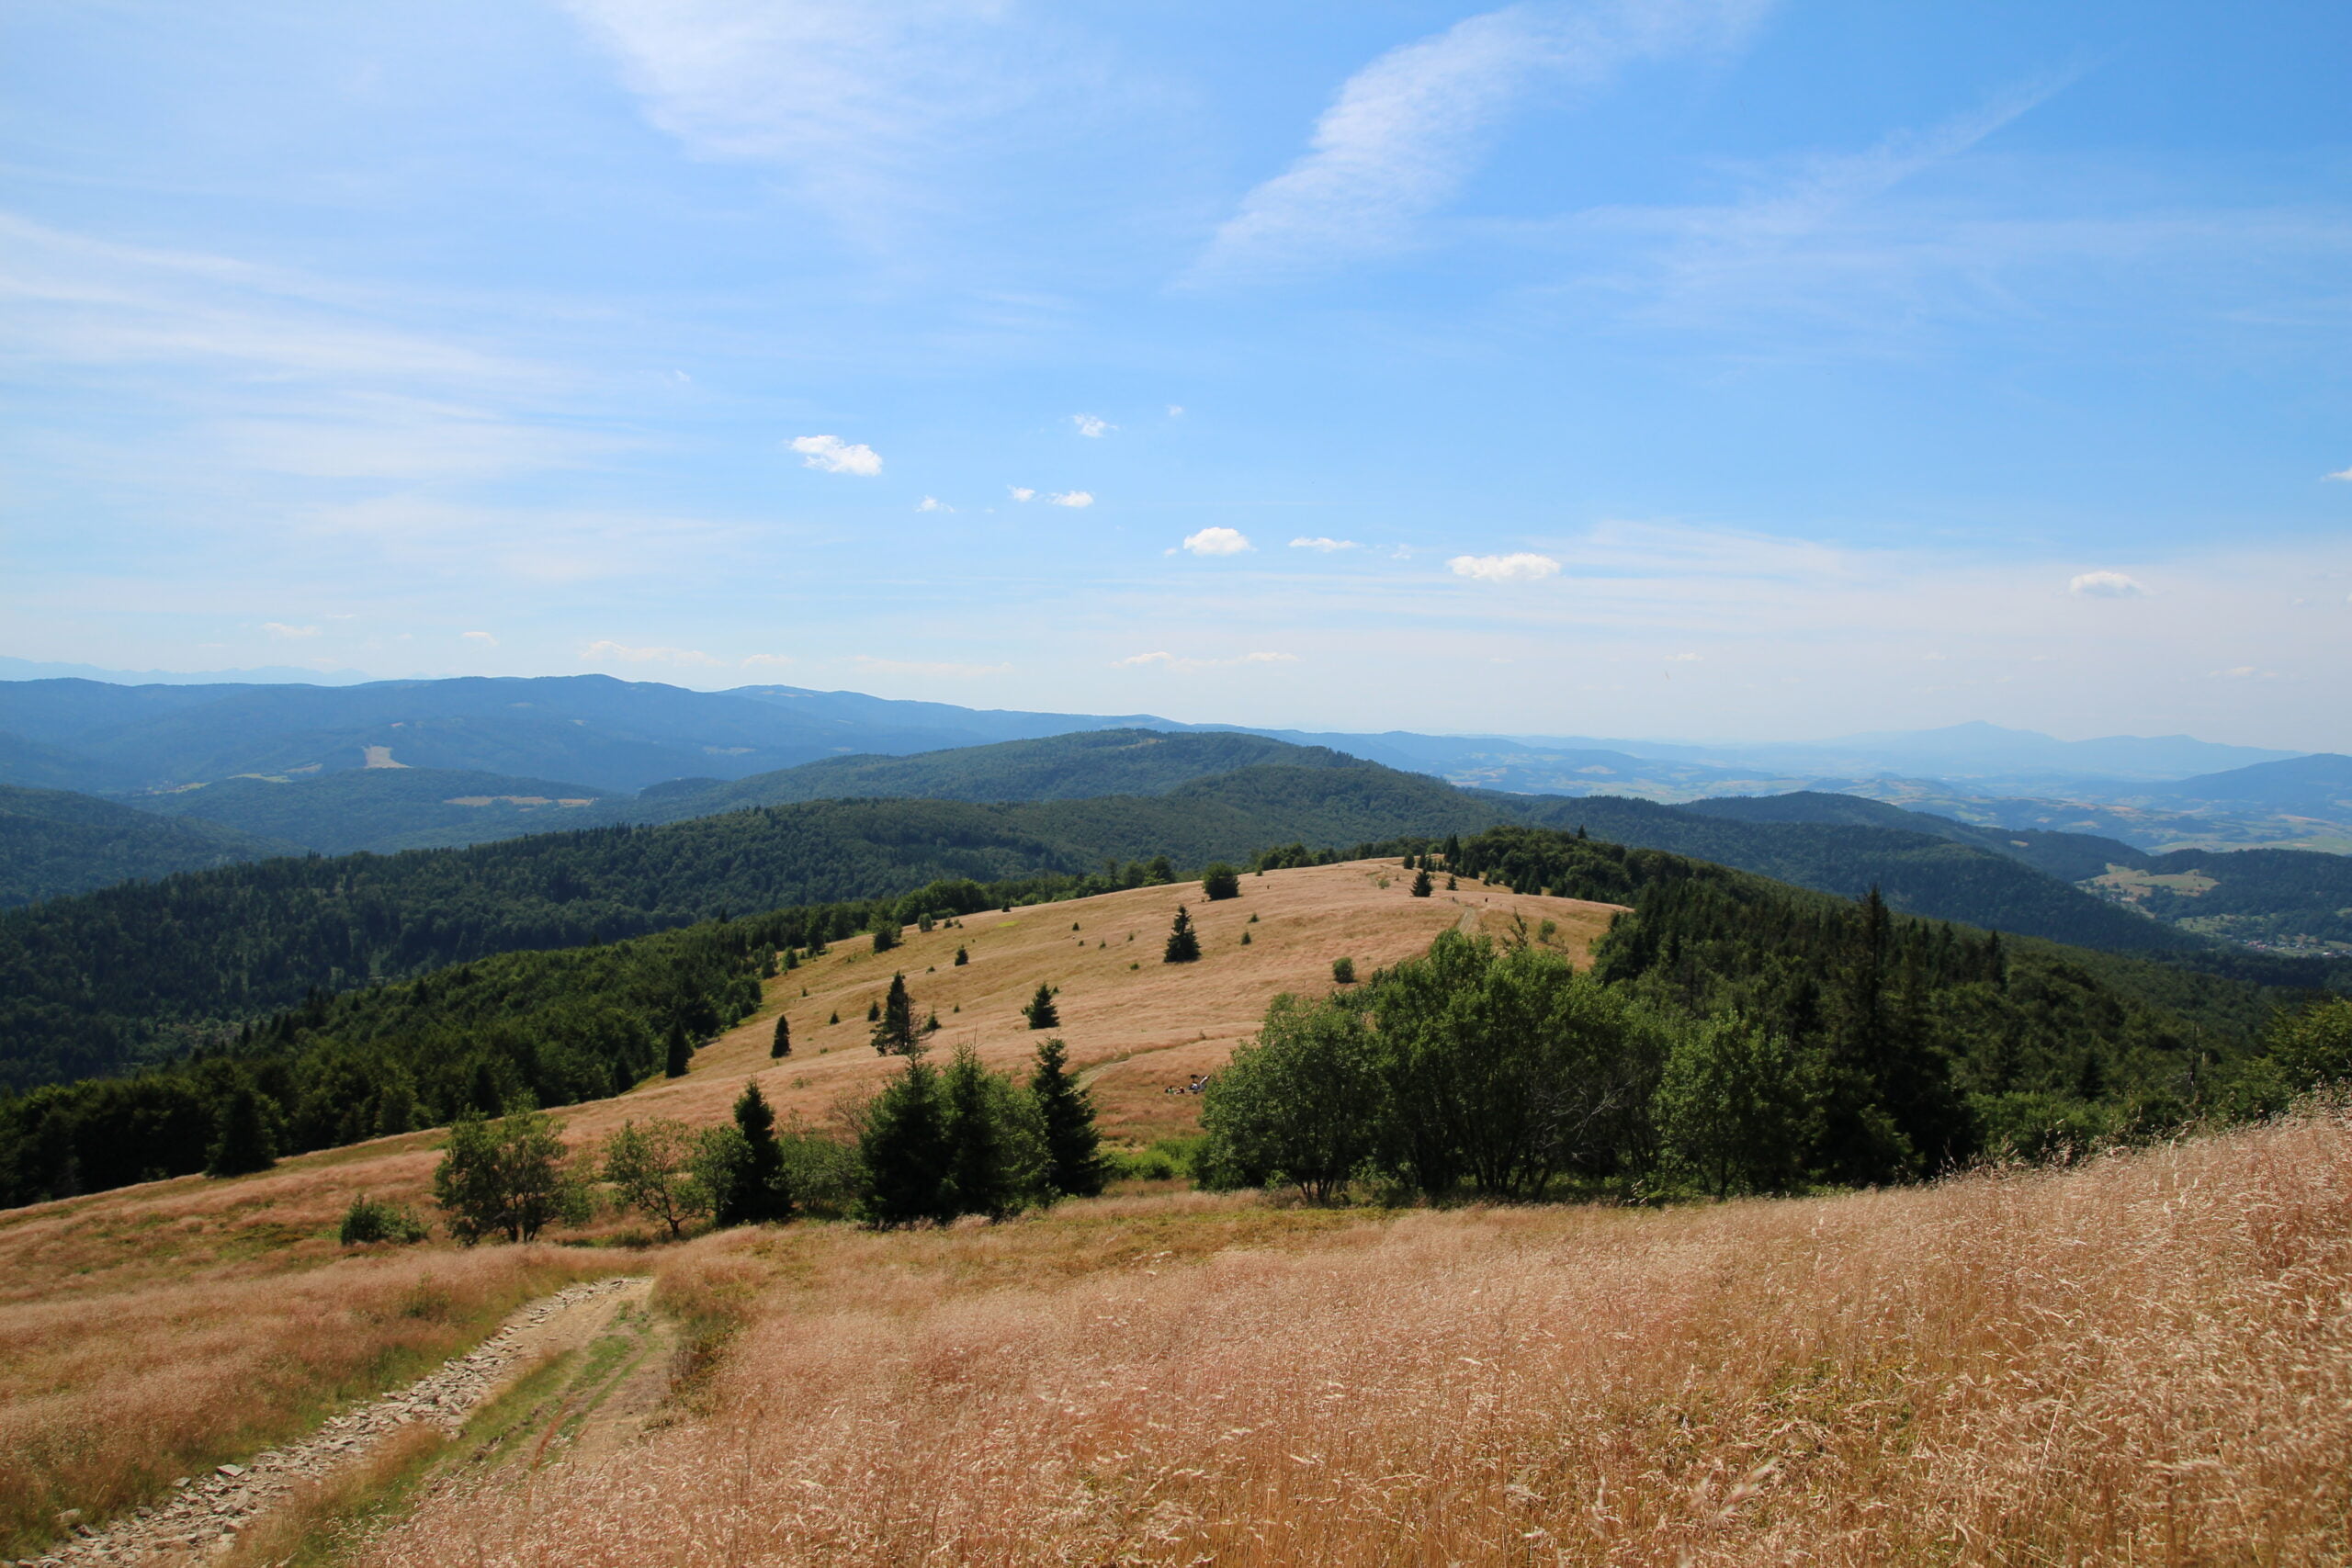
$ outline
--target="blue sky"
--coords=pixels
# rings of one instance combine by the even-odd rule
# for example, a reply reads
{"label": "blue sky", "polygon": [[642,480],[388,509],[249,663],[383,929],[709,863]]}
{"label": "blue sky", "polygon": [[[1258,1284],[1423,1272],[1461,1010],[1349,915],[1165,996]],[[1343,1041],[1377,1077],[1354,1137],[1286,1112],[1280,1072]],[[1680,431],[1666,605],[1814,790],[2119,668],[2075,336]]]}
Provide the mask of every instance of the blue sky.
{"label": "blue sky", "polygon": [[2351,10],[2342,6],[1646,0],[1508,6],[669,0],[259,5],[21,0],[0,14],[0,653],[135,669],[300,663],[390,674],[608,672],[712,688],[763,681],[967,703],[1332,728],[1788,739],[1984,718],[2070,735],[2186,731],[2242,743],[2352,750]]}

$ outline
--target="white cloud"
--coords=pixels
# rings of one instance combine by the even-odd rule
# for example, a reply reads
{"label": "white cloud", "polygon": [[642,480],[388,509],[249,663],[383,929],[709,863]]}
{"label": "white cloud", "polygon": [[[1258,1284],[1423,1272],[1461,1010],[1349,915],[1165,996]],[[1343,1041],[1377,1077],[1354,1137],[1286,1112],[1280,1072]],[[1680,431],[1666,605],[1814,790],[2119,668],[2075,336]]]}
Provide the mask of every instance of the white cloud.
{"label": "white cloud", "polygon": [[1500,582],[1534,581],[1554,576],[1561,570],[1561,564],[1552,558],[1537,554],[1522,552],[1505,555],[1455,557],[1448,564],[1455,575],[1475,580]]}
{"label": "white cloud", "polygon": [[1008,486],[1008,492],[1012,499],[1017,502],[1025,502],[1034,499],[1038,492],[1033,488],[1013,486]]}
{"label": "white cloud", "polygon": [[1185,414],[1186,411],[1182,405],[1170,403],[1167,407],[1167,413],[1170,418],[1181,418]]}
{"label": "white cloud", "polygon": [[1229,527],[1213,526],[1199,531],[1182,539],[1182,547],[1197,556],[1227,556],[1250,551],[1254,548],[1245,535]]}
{"label": "white cloud", "polygon": [[914,509],[919,513],[953,513],[957,509],[941,502],[936,498],[926,494],[917,504]]}
{"label": "white cloud", "polygon": [[1118,427],[1093,414],[1079,413],[1069,416],[1079,434],[1089,438],[1100,438],[1109,432]]}
{"label": "white cloud", "polygon": [[2068,584],[2068,592],[2078,597],[2121,598],[2144,596],[2150,592],[2141,581],[2125,574],[2110,570],[2097,570],[2073,576]]}
{"label": "white cloud", "polygon": [[1520,4],[1466,18],[1445,31],[1392,50],[1351,76],[1316,124],[1308,152],[1283,173],[1253,189],[1218,232],[1194,274],[1315,265],[1398,245],[1416,220],[1444,202],[1478,164],[1499,121],[1541,84],[1555,80],[1589,88],[1636,60],[1727,44],[1765,7],[1765,0],[1601,0],[1591,5]]}
{"label": "white cloud", "polygon": [[741,668],[767,668],[787,666],[797,662],[792,657],[779,654],[757,654],[746,657],[740,661]]}
{"label": "white cloud", "polygon": [[1114,667],[1140,666],[1156,663],[1173,664],[1177,662],[1176,656],[1165,650],[1157,650],[1125,657],[1113,661]]}
{"label": "white cloud", "polygon": [[492,649],[499,647],[498,639],[492,634],[486,631],[473,630],[460,634],[462,639],[480,643]]}
{"label": "white cloud", "polygon": [[1095,497],[1084,490],[1053,493],[1045,498],[1049,504],[1064,507],[1082,509],[1093,505]]}
{"label": "white cloud", "polygon": [[263,623],[261,629],[276,637],[290,639],[316,637],[322,634],[322,628],[317,626],[300,626],[277,622]]}
{"label": "white cloud", "polygon": [[2328,480],[2340,481],[2352,481],[2352,467],[2348,467],[2345,469],[2326,474],[2324,478]]}
{"label": "white cloud", "polygon": [[1292,539],[1289,543],[1289,547],[1312,549],[1325,553],[1358,548],[1360,545],[1356,541],[1336,539],[1326,536],[1306,537],[1303,536]]}
{"label": "white cloud", "polygon": [[592,663],[616,660],[634,663],[662,663],[696,667],[720,667],[723,661],[699,650],[665,647],[630,647],[608,639],[600,639],[583,648],[579,658]]}
{"label": "white cloud", "polygon": [[805,467],[830,473],[842,473],[866,477],[878,476],[883,466],[881,457],[870,447],[862,444],[850,444],[834,434],[817,434],[793,438],[788,444],[790,449],[802,456]]}
{"label": "white cloud", "polygon": [[1272,651],[1255,651],[1243,655],[1240,663],[1265,663],[1294,662],[1297,660],[1297,656],[1290,653]]}

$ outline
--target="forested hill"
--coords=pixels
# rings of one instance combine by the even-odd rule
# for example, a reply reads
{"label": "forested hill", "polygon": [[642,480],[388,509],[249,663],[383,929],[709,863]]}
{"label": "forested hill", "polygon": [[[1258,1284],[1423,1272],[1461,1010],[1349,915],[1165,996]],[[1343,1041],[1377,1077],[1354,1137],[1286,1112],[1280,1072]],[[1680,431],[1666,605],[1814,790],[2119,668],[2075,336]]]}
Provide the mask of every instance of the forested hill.
{"label": "forested hill", "polygon": [[603,942],[712,918],[805,903],[896,895],[943,878],[989,881],[1165,855],[1187,868],[1290,840],[1320,845],[1473,831],[1497,819],[1496,810],[1433,781],[1375,768],[1298,769],[1260,767],[1159,795],[996,806],[939,801],[830,801],[763,808],[663,826],[534,836],[461,850],[279,860],[129,886],[0,916],[0,1088],[79,1077],[170,1055],[233,1023],[328,993],[512,951]]}
{"label": "forested hill", "polygon": [[[2270,999],[2250,986],[1894,916],[1875,900],[1841,900],[1724,868],[1550,830],[1507,826],[1453,843],[1436,869],[1633,905],[1595,953],[1604,979],[1691,1018],[1729,1016],[1766,1029],[1801,1053],[1821,1113],[1806,1157],[1838,1180],[1902,1180],[2002,1145],[2029,1152],[2102,1135],[2160,1133],[2190,1116],[2264,1109],[2265,1081],[2245,1071]],[[21,1202],[198,1168],[232,1103],[253,1095],[282,1153],[323,1147],[499,1109],[521,1092],[549,1107],[622,1091],[759,1004],[759,976],[850,934],[1039,898],[1079,897],[1164,877],[1165,870],[1132,864],[1114,874],[934,883],[894,899],[773,911],[608,944],[497,955],[416,979],[307,999],[187,1060],[133,1076],[50,1087],[0,1100],[0,1202]],[[935,816],[898,819],[914,832],[952,832],[971,807],[933,807]]]}
{"label": "forested hill", "polygon": [[1596,838],[1713,862],[1826,892],[1858,897],[1875,886],[1896,910],[2118,952],[2187,953],[2209,949],[2207,941],[2106,902],[2018,860],[1926,832],[1856,824],[1739,820],[1629,798],[1590,797],[1528,805],[1521,819],[1560,828],[1584,827]]}
{"label": "forested hill", "polygon": [[0,909],[88,891],[135,878],[153,878],[291,852],[293,846],[211,823],[170,821],[81,794],[0,785]]}
{"label": "forested hill", "polygon": [[1250,766],[1377,771],[1377,765],[1322,747],[1304,747],[1238,732],[1174,733],[1146,729],[1105,729],[902,756],[852,755],[733,781],[682,780],[649,788],[635,798],[597,807],[597,815],[636,822],[667,822],[746,807],[837,798],[901,797],[986,802],[1039,801],[1167,793],[1193,781]]}

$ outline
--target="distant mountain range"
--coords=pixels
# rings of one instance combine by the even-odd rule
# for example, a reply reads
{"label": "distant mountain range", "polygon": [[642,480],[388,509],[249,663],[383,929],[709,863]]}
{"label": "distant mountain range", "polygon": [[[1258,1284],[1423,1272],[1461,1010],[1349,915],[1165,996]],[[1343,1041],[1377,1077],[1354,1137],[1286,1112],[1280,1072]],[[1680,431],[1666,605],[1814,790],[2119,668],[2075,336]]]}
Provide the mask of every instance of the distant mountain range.
{"label": "distant mountain range", "polygon": [[[1366,735],[1182,724],[1149,715],[1100,716],[978,709],[774,685],[707,693],[600,676],[382,682],[341,686],[260,682],[136,685],[77,678],[0,681],[0,783],[105,795],[164,814],[212,820],[326,851],[459,843],[596,822],[674,820],[712,809],[840,793],[900,792],[884,760],[1085,731],[1253,738],[1325,750],[1469,787],[1524,795],[1630,796],[1668,802],[1820,790],[1870,797],[1982,826],[2101,834],[2145,850],[2231,844],[2352,849],[2352,761],[2166,737],[2066,741],[1983,723],[1813,743],[1729,748],[1569,737],[1440,737],[1400,731]],[[780,776],[816,762],[832,771]],[[989,787],[1030,791],[1028,779]]]}

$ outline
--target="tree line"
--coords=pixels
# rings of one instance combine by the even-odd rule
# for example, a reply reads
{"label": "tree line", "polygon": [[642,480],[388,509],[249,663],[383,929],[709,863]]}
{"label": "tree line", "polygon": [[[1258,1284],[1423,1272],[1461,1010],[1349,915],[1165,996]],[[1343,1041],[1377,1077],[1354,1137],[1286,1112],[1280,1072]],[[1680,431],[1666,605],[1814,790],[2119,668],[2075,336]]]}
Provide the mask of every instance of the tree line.
{"label": "tree line", "polygon": [[[2031,1156],[2275,1111],[2297,1091],[2352,1075],[2352,1000],[2274,996],[2269,1010],[2231,1005],[2188,1014],[2112,986],[2064,950],[1894,915],[1873,892],[1853,901],[1791,889],[1726,869],[1556,831],[1510,828],[1446,844],[1440,865],[1518,889],[1629,903],[1579,974],[1540,926],[1500,942],[1447,932],[1426,954],[1317,999],[1284,997],[1205,1092],[1201,1175],[1216,1185],[1291,1184],[1317,1199],[1366,1179],[1425,1193],[1522,1200],[1574,1190],[1629,1191],[1680,1183],[1717,1193],[1914,1180],[1988,1155]],[[2210,977],[2172,976],[2175,993],[2215,989]]]}

